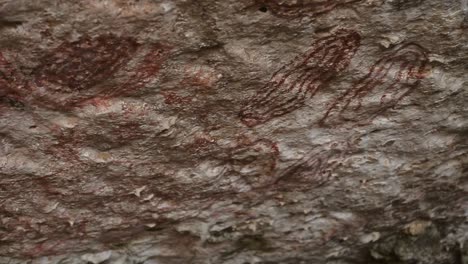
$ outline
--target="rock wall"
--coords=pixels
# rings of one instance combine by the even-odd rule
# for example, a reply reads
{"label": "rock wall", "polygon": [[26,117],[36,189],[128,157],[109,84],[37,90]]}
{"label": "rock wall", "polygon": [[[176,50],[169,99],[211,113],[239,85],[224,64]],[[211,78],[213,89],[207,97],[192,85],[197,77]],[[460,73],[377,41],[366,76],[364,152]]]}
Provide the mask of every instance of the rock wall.
{"label": "rock wall", "polygon": [[408,0],[149,0],[0,0],[0,263],[311,263],[468,264],[468,9],[466,1]]}

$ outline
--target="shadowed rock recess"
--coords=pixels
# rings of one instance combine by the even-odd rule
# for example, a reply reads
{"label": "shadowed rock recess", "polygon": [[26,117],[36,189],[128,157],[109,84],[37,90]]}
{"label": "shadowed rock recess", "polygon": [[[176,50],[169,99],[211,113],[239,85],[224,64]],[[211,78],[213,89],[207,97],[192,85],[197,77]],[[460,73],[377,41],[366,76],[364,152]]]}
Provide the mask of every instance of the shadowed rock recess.
{"label": "shadowed rock recess", "polygon": [[34,0],[0,0],[0,264],[38,263],[87,264],[172,264],[176,263],[273,264],[468,264],[468,3],[464,0]]}

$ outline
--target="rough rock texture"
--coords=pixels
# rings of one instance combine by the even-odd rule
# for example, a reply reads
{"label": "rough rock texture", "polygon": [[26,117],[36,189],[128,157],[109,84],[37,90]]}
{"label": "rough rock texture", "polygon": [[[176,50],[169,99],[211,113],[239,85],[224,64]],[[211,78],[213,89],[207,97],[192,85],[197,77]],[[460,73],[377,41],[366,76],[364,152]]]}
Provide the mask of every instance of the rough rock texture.
{"label": "rough rock texture", "polygon": [[463,0],[212,0],[0,0],[0,257],[0,263],[300,263],[467,264],[468,258],[468,6]]}

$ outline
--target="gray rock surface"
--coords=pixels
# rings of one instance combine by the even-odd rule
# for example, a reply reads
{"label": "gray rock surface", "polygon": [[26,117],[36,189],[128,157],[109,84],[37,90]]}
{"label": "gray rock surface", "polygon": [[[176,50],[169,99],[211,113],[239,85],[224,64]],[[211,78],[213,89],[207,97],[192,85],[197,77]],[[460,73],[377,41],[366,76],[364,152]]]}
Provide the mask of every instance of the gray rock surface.
{"label": "gray rock surface", "polygon": [[0,263],[304,263],[467,264],[468,233],[468,9],[466,1],[452,0],[148,0],[0,0]]}

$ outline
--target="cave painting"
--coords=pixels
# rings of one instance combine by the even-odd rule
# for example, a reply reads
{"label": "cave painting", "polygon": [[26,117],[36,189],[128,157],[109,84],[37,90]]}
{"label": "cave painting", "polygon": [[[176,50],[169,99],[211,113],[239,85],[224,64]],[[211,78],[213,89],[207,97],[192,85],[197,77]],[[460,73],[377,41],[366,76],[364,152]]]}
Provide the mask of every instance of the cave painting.
{"label": "cave painting", "polygon": [[280,17],[291,18],[306,16],[315,16],[326,13],[330,12],[338,7],[343,6],[357,2],[361,0],[256,0],[256,3],[270,11],[276,16]]}
{"label": "cave painting", "polygon": [[249,127],[255,126],[266,122],[272,119],[289,113],[300,108],[321,89],[325,88],[331,80],[347,67],[355,53],[360,45],[360,36],[356,31],[341,29],[328,36],[318,39],[306,53],[299,56],[289,63],[278,70],[264,87],[252,97],[242,109],[239,115],[242,122]]}
{"label": "cave painting", "polygon": [[49,54],[42,58],[39,65],[34,71],[35,83],[39,86],[43,86],[53,91],[59,91],[67,93],[89,89],[108,79],[124,65],[129,61],[136,51],[139,45],[131,38],[123,38],[112,35],[102,35],[95,38],[85,36],[74,42],[64,42]]}
{"label": "cave painting", "polygon": [[[401,100],[415,89],[426,76],[428,58],[426,50],[418,44],[409,43],[398,46],[380,59],[369,69],[368,73],[337,98],[333,98],[319,124],[342,124],[346,122],[356,125],[364,120],[368,121],[383,113],[384,111],[397,105]],[[354,145],[351,139],[339,141],[314,148],[301,159],[278,174],[276,182],[282,184],[297,184],[308,187],[320,185],[328,181],[332,175],[332,172],[338,168],[349,154]]]}
{"label": "cave painting", "polygon": [[[85,106],[89,103],[97,104],[118,96],[124,96],[129,95],[143,88],[157,77],[160,69],[169,56],[171,48],[160,43],[140,44],[134,38],[117,36],[112,34],[105,34],[94,37],[84,36],[75,41],[65,41],[57,47],[48,52],[37,60],[37,64],[28,76],[13,66],[4,55],[0,52],[0,115],[6,112],[1,108],[8,109],[34,107],[59,111],[68,111],[75,107]],[[54,124],[34,111],[28,111],[28,115],[39,125],[46,128],[61,144],[50,146],[47,151],[54,156],[62,157],[71,162],[79,160],[76,151],[78,143],[83,142],[86,130],[79,130],[78,134],[68,135]],[[132,127],[124,130],[130,132],[117,131],[113,134],[118,133],[126,138],[141,133],[137,127]]]}
{"label": "cave painting", "polygon": [[148,83],[157,75],[162,65],[167,59],[171,49],[167,46],[158,43],[154,44],[140,44],[134,38],[117,36],[112,34],[106,34],[95,37],[83,36],[74,42],[66,41],[39,59],[39,64],[32,70],[32,79],[22,78],[18,73],[5,70],[7,63],[3,56],[0,59],[2,75],[11,75],[8,85],[5,84],[5,78],[1,78],[0,83],[1,96],[15,96],[25,103],[56,110],[66,110],[83,102],[97,97],[104,98],[126,95],[144,87]]}
{"label": "cave painting", "polygon": [[368,121],[380,114],[387,109],[391,108],[398,104],[402,99],[414,90],[426,75],[426,67],[428,62],[428,58],[425,49],[414,43],[402,45],[380,59],[371,67],[367,74],[347,90],[340,96],[332,101],[324,115],[320,121],[322,125],[348,121],[357,122]]}

